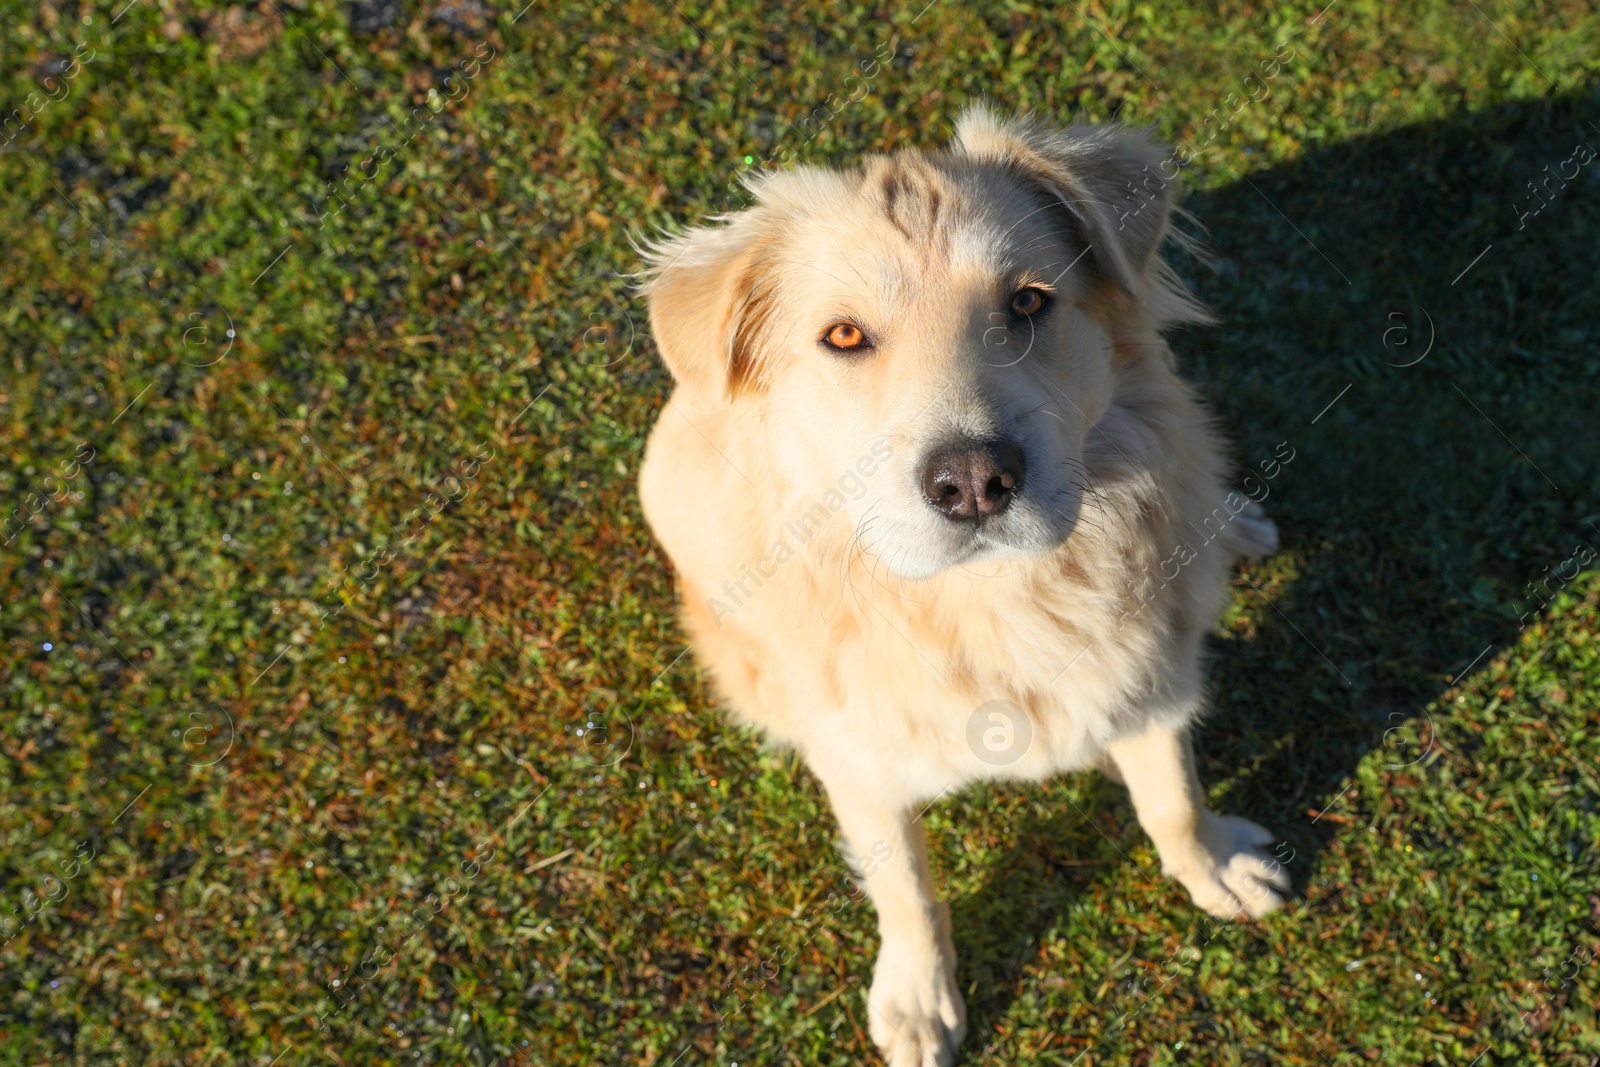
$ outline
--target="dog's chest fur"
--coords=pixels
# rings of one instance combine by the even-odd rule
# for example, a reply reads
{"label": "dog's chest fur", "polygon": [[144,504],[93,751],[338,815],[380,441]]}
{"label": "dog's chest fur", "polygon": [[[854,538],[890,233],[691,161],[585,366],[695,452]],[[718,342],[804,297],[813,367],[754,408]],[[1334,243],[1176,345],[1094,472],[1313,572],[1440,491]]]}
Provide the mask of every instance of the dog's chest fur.
{"label": "dog's chest fur", "polygon": [[[697,652],[740,717],[806,754],[881,780],[887,791],[913,799],[983,777],[1036,778],[1097,763],[1111,735],[1137,725],[1132,716],[1189,715],[1200,686],[1195,649],[1221,604],[1224,572],[1235,551],[1226,530],[1204,523],[1222,497],[1219,456],[1200,410],[1181,386],[1160,405],[1117,412],[1133,441],[1108,440],[1077,532],[1052,554],[974,569],[959,567],[924,582],[898,580],[861,552],[843,516],[776,564],[772,546],[782,538],[783,501],[750,486],[771,486],[759,456],[742,451],[732,429],[713,416],[694,420],[664,416],[652,437],[641,482],[645,511],[678,570],[684,613]],[[998,761],[973,743],[994,713],[1026,716],[1024,748]],[[767,559],[760,575],[729,586],[756,559]]]}

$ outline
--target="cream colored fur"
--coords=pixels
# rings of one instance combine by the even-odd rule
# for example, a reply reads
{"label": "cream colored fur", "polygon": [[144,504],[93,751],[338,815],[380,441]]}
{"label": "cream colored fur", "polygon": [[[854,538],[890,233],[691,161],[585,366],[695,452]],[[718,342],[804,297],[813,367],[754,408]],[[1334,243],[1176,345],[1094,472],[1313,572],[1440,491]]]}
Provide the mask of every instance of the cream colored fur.
{"label": "cream colored fur", "polygon": [[[891,1067],[949,1065],[965,1029],[946,910],[936,897],[917,813],[934,798],[982,778],[1034,779],[1095,766],[1120,776],[1167,869],[1213,915],[1259,915],[1278,907],[1288,879],[1258,848],[1270,839],[1259,826],[1207,810],[1187,736],[1202,707],[1201,640],[1222,606],[1231,561],[1276,549],[1276,531],[1258,508],[1227,490],[1222,445],[1197,397],[1177,376],[1161,330],[1204,317],[1157,254],[1174,207],[1171,184],[1149,180],[1164,153],[1141,135],[1117,127],[1052,127],[979,109],[962,116],[951,152],[872,157],[849,173],[806,167],[757,180],[752,207],[651,246],[646,286],[653,333],[678,386],[651,436],[641,477],[643,509],[676,568],[690,639],[736,715],[800,751],[827,791],[851,852],[875,858],[864,879],[879,916],[882,946],[869,999],[872,1034]],[[921,497],[921,464],[941,442],[1003,436],[1019,442],[1028,469],[1011,509],[973,530],[945,519]],[[860,325],[874,347],[840,354],[819,341],[840,320]],[[1047,309],[1024,322],[1007,310],[1014,291],[1030,285],[1049,293]]]}

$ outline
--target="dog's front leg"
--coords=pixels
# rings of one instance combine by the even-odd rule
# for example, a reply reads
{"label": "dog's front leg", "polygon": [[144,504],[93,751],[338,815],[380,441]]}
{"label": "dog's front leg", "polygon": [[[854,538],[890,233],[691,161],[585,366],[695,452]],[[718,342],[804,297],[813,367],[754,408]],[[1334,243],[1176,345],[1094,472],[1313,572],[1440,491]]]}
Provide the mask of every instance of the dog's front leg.
{"label": "dog's front leg", "polygon": [[878,914],[881,945],[868,1000],[871,1033],[889,1067],[949,1067],[965,1031],[965,1006],[956,985],[948,906],[936,899],[921,819],[910,811],[885,804],[866,782],[825,782],[840,827]]}
{"label": "dog's front leg", "polygon": [[1259,825],[1242,818],[1218,815],[1207,808],[1186,729],[1152,723],[1139,733],[1117,739],[1107,747],[1126,784],[1140,822],[1157,847],[1165,871],[1183,884],[1199,907],[1219,918],[1258,917],[1278,908],[1291,883],[1280,865],[1260,849],[1272,840],[1272,835]]}

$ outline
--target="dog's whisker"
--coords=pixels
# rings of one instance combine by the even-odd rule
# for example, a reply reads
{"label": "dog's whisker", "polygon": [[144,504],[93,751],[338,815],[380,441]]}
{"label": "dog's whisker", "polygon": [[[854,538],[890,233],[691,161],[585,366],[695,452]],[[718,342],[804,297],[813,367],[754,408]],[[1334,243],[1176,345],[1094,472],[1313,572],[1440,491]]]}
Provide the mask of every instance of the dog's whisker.
{"label": "dog's whisker", "polygon": [[[812,263],[801,261],[795,264],[818,272],[824,274],[839,283],[842,288],[847,284],[835,275]],[[864,284],[866,279],[862,279]]]}
{"label": "dog's whisker", "polygon": [[1019,226],[1028,219],[1035,215],[1059,206],[1059,202],[1054,201],[1038,208],[1028,213],[1018,220],[1000,236],[1002,241],[1007,237]]}

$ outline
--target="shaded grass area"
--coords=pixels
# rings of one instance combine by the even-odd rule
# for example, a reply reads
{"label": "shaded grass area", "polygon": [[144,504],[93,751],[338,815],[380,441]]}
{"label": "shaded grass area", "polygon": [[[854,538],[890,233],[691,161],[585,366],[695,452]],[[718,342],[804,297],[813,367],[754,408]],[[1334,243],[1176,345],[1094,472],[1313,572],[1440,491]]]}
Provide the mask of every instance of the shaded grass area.
{"label": "shaded grass area", "polygon": [[[1600,857],[1595,567],[1566,563],[1600,542],[1596,445],[1600,162],[1583,167],[1530,218],[1529,185],[1600,137],[1600,30],[1586,4],[1224,7],[847,6],[780,14],[748,5],[287,3],[246,6],[147,0],[133,5],[3,4],[6,144],[1,151],[5,369],[0,381],[2,775],[0,1063],[854,1064],[873,1060],[862,998],[875,946],[870,907],[854,900],[824,801],[803,768],[721,722],[674,624],[670,575],[639,517],[631,478],[666,385],[627,287],[630,231],[716,211],[747,156],[842,164],[871,149],[939,143],[967,99],[1147,123],[1201,152],[1184,176],[1218,262],[1181,264],[1223,325],[1178,338],[1179,353],[1237,443],[1241,468],[1293,448],[1267,499],[1286,551],[1245,572],[1214,644],[1214,713],[1201,741],[1215,805],[1272,826],[1303,898],[1260,926],[1217,928],[1165,881],[1120,789],[1092,776],[963,792],[928,813],[933,860],[955,915],[972,1064],[1587,1063],[1599,1054]],[[1246,105],[1238,94],[1284,40],[1295,53]]]}

